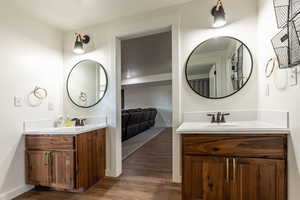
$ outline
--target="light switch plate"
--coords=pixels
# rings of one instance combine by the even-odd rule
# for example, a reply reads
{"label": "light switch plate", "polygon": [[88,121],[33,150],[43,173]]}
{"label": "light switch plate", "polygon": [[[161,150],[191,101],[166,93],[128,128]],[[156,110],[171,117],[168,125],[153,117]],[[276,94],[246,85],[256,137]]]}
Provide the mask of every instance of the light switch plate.
{"label": "light switch plate", "polygon": [[54,111],[55,110],[55,106],[54,103],[50,102],[48,102],[48,110],[50,111]]}
{"label": "light switch plate", "polygon": [[266,88],[265,92],[266,92],[265,94],[268,98],[270,95],[270,85],[268,84],[267,83]]}
{"label": "light switch plate", "polygon": [[21,97],[15,96],[14,99],[14,106],[17,107],[22,107],[23,105],[23,98]]}
{"label": "light switch plate", "polygon": [[288,82],[289,86],[293,86],[297,85],[298,77],[297,78],[298,73],[297,73],[298,71],[296,67],[294,68],[292,68],[288,69]]}

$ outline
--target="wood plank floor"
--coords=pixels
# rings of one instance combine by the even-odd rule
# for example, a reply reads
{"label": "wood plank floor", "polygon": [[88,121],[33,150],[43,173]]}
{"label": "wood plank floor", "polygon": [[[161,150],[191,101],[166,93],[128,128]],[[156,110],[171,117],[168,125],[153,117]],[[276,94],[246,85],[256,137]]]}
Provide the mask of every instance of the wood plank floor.
{"label": "wood plank floor", "polygon": [[172,129],[167,129],[158,136],[146,144],[123,162],[123,174],[118,178],[106,178],[98,183],[87,191],[83,193],[77,194],[61,192],[33,190],[22,195],[15,200],[181,200],[181,193],[180,184],[171,184],[172,168]]}

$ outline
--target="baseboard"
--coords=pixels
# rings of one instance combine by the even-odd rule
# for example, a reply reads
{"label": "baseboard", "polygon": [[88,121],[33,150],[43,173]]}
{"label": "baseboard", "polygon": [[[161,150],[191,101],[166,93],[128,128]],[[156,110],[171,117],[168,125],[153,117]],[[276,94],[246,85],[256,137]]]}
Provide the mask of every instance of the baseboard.
{"label": "baseboard", "polygon": [[112,170],[106,169],[105,174],[107,177],[114,177],[114,178],[118,177],[123,173],[121,171],[113,172]]}
{"label": "baseboard", "polygon": [[7,192],[0,194],[0,200],[10,200],[30,190],[34,188],[34,186],[28,185],[25,185],[18,187]]}
{"label": "baseboard", "polygon": [[182,183],[182,177],[180,176],[174,176],[173,174],[172,182],[175,183]]}

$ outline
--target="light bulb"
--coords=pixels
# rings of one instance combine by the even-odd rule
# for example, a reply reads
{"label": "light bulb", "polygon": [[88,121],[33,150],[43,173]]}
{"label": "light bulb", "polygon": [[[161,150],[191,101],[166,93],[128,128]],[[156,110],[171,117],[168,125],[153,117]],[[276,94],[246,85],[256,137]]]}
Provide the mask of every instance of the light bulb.
{"label": "light bulb", "polygon": [[79,35],[78,37],[77,35],[73,50],[74,53],[78,54],[82,54],[86,51],[84,51],[83,43]]}
{"label": "light bulb", "polygon": [[222,4],[220,0],[217,5],[212,9],[211,13],[214,18],[214,20],[213,27],[218,28],[223,26],[226,25],[227,21],[226,22],[225,12]]}

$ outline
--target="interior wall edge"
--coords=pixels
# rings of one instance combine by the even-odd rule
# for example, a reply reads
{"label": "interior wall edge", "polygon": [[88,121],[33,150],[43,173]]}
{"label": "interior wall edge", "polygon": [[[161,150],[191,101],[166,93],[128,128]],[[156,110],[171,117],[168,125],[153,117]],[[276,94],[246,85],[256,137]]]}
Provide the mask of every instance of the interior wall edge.
{"label": "interior wall edge", "polygon": [[1,194],[0,195],[0,200],[10,200],[24,193],[33,189],[34,187],[35,186],[28,185],[25,185],[17,187],[16,188],[7,192],[5,192]]}

